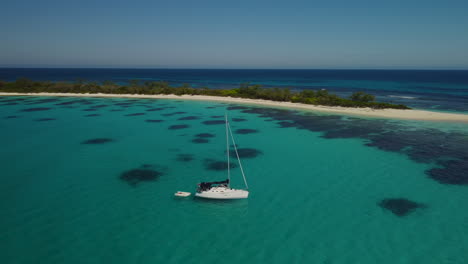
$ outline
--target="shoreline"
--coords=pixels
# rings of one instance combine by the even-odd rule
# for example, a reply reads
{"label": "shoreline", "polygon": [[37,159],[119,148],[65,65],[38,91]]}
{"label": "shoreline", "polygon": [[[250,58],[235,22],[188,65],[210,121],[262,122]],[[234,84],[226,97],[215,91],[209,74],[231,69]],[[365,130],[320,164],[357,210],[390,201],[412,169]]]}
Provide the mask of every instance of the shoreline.
{"label": "shoreline", "polygon": [[86,93],[82,94],[70,93],[10,93],[0,92],[0,96],[45,96],[68,97],[89,97],[112,98],[135,98],[158,99],[181,99],[186,100],[209,101],[224,102],[242,104],[249,104],[283,108],[305,110],[333,114],[339,114],[355,116],[363,116],[377,118],[413,120],[452,122],[457,122],[468,123],[468,114],[449,113],[441,112],[435,112],[423,110],[380,109],[362,108],[357,108],[333,106],[322,106],[288,102],[281,102],[258,99],[239,98],[197,95],[151,95],[129,94],[106,94],[98,93],[94,94]]}

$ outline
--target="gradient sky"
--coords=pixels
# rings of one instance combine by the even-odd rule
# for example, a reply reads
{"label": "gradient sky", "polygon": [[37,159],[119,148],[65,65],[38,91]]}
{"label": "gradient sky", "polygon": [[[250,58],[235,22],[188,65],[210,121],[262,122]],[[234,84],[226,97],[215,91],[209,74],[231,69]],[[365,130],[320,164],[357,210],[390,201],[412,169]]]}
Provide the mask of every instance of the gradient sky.
{"label": "gradient sky", "polygon": [[339,68],[468,69],[468,1],[410,1],[381,1],[377,0],[329,1],[233,1],[173,0],[169,1],[149,0],[122,1],[110,0],[78,1],[26,0],[3,0],[1,5],[0,28],[0,67],[127,67],[160,68]]}

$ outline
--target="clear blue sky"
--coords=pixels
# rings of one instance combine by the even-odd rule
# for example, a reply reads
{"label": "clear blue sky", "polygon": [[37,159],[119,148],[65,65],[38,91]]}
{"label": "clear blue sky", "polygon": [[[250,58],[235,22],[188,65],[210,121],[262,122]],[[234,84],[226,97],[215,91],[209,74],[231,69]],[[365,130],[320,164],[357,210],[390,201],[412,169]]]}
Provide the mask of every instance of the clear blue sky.
{"label": "clear blue sky", "polygon": [[393,0],[389,1],[370,0],[336,1],[251,1],[155,0],[119,1],[111,0],[77,1],[27,0],[3,0],[1,5],[0,28],[0,67],[110,67],[199,68],[413,68],[430,69],[468,69],[468,1],[410,1]]}

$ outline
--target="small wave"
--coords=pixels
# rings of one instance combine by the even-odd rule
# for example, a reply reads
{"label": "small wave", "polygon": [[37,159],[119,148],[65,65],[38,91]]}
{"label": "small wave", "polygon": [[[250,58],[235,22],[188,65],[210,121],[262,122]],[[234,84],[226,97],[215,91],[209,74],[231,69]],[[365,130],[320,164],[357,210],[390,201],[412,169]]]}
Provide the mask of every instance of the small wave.
{"label": "small wave", "polygon": [[405,96],[392,95],[388,95],[388,97],[396,98],[409,99],[417,99],[417,97]]}

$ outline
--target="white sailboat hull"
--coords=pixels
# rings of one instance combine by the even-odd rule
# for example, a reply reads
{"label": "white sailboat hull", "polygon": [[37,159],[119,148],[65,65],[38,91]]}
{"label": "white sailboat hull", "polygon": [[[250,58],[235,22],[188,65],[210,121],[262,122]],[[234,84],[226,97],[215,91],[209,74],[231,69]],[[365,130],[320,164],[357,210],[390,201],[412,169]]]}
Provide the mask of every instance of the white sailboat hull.
{"label": "white sailboat hull", "polygon": [[225,187],[213,187],[208,190],[198,192],[194,195],[201,198],[212,199],[244,199],[248,198],[249,192],[245,190],[237,189],[233,189]]}
{"label": "white sailboat hull", "polygon": [[205,182],[198,184],[199,187],[194,196],[207,199],[221,199],[225,200],[232,199],[244,199],[248,198],[249,193],[247,190],[239,189],[234,189],[230,188],[230,155],[231,151],[229,143],[229,135],[231,136],[232,144],[234,148],[239,165],[240,170],[245,184],[246,189],[248,189],[247,183],[243,169],[238,152],[234,138],[226,114],[225,118],[226,130],[226,145],[227,167],[227,178],[225,181]]}

